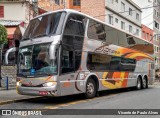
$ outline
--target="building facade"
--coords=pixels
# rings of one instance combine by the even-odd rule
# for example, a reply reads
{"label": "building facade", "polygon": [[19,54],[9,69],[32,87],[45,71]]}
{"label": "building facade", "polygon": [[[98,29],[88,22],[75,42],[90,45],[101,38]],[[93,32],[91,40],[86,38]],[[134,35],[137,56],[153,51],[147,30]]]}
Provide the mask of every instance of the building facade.
{"label": "building facade", "polygon": [[[6,51],[8,49],[16,46],[16,44],[19,44],[19,40],[23,39],[22,38],[22,36],[30,20],[34,17],[35,13],[35,7],[31,1],[29,0],[1,0],[0,3],[0,24],[5,26],[7,30],[7,35],[8,43],[3,46],[3,51],[2,60],[4,60],[4,58],[3,58]],[[43,12],[43,10],[40,10],[40,12]],[[1,62],[4,64],[4,61]],[[14,61],[12,62],[15,62],[15,60],[13,59]]]}
{"label": "building facade", "polygon": [[106,14],[105,20],[106,22],[107,23],[125,31],[134,35],[136,35],[140,37],[141,37],[141,12],[142,12],[139,6],[135,4],[132,0],[106,0],[105,4],[106,8],[105,14]]}
{"label": "building facade", "polygon": [[140,6],[142,10],[142,24],[143,24],[153,30],[153,38],[149,39],[152,40],[153,40],[154,45],[154,49],[155,63],[156,68],[160,68],[160,47],[159,49],[160,45],[160,0],[134,0],[136,4]]}
{"label": "building facade", "polygon": [[148,41],[152,43],[153,43],[153,39],[152,41],[153,36],[154,32],[153,34],[153,29],[151,29],[148,27],[142,24],[142,37],[143,39]]}
{"label": "building facade", "polygon": [[98,0],[100,1],[94,0],[38,0],[38,6],[43,9],[50,11],[61,9],[73,9],[84,13],[96,18],[100,20],[105,21],[105,0]]}

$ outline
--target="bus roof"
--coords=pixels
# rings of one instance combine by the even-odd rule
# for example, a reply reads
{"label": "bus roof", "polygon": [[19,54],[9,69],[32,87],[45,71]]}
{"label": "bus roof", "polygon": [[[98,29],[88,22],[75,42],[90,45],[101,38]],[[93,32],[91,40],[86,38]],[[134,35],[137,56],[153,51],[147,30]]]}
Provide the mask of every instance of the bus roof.
{"label": "bus roof", "polygon": [[[130,33],[124,31],[124,30],[117,28],[112,25],[107,24],[104,22],[100,20],[90,16],[81,12],[75,10],[69,9],[60,9],[62,10],[50,11],[45,13],[41,15],[34,17],[32,20],[37,18],[40,17],[54,13],[61,12],[74,13],[81,15],[82,15],[89,18],[90,19],[94,20],[98,22],[108,26],[114,29],[118,30],[122,32],[130,35],[134,37],[142,40],[148,43],[152,44],[154,44],[150,42],[146,40],[145,40],[142,38],[134,35]],[[154,39],[150,39],[150,41],[152,40]]]}

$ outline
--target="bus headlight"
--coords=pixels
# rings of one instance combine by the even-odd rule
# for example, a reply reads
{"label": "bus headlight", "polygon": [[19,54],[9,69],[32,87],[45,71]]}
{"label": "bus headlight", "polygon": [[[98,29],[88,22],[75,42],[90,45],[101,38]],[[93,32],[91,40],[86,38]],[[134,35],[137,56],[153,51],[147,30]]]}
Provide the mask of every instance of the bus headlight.
{"label": "bus headlight", "polygon": [[16,83],[17,86],[20,86],[23,85],[19,82]]}
{"label": "bus headlight", "polygon": [[49,87],[57,85],[56,84],[56,82],[48,82],[43,84],[44,87]]}

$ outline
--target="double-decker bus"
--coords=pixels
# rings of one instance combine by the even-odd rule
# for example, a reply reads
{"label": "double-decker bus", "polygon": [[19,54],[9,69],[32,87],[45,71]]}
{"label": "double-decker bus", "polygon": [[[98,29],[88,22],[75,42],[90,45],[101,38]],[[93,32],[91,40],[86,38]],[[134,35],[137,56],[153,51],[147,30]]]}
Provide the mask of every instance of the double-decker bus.
{"label": "double-decker bus", "polygon": [[91,98],[95,97],[98,91],[122,88],[133,87],[137,89],[143,89],[147,88],[149,83],[153,81],[154,75],[153,71],[154,67],[154,61],[153,54],[154,52],[153,45],[150,43],[123,31],[115,28],[104,23],[96,19],[77,11],[66,9],[46,13],[42,15],[36,17],[31,20],[20,43],[18,56],[18,60],[17,87],[17,93],[24,95],[49,96],[61,96],[84,93],[87,98]]}

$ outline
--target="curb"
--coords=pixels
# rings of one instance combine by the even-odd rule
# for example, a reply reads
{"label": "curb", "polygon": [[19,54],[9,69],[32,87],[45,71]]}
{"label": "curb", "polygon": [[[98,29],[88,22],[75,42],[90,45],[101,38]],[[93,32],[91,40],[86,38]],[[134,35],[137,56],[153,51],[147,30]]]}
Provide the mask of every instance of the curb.
{"label": "curb", "polygon": [[0,91],[4,91],[7,90],[5,91],[12,90],[16,90],[16,88],[14,87],[10,88],[12,87],[9,87],[8,90],[5,88],[0,88]]}
{"label": "curb", "polygon": [[0,105],[3,105],[13,103],[22,102],[28,100],[36,100],[41,99],[46,97],[40,96],[36,97],[34,97],[28,98],[18,99],[5,101],[0,102]]}

